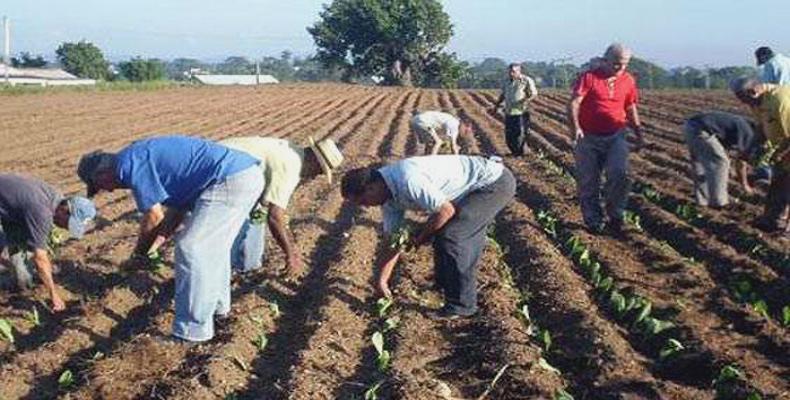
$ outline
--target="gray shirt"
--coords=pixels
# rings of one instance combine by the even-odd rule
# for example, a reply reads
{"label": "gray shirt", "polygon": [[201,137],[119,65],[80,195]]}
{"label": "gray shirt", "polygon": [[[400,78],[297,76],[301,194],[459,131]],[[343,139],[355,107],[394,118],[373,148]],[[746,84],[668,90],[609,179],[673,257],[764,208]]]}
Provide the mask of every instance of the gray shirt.
{"label": "gray shirt", "polygon": [[16,239],[31,249],[46,249],[49,235],[53,225],[53,219],[54,211],[63,197],[52,187],[43,181],[35,178],[11,174],[0,174],[0,218],[5,233],[20,232],[20,238],[9,237],[9,239]]}
{"label": "gray shirt", "polygon": [[402,221],[406,210],[414,210],[432,213],[437,212],[444,203],[462,198],[471,192],[493,183],[501,176],[504,166],[499,162],[477,156],[435,155],[437,156],[412,157],[378,169],[393,197],[383,205],[384,228],[385,232],[391,232],[398,228]]}

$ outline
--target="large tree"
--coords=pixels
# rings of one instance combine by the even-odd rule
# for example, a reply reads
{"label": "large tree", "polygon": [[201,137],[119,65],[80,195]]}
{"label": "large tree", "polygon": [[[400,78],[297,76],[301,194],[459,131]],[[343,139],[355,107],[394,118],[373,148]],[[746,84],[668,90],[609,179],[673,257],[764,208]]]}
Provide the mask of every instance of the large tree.
{"label": "large tree", "polygon": [[13,67],[24,68],[41,68],[47,66],[47,61],[40,55],[34,56],[27,52],[22,52],[19,57],[11,57],[11,63]]}
{"label": "large tree", "polygon": [[109,73],[108,64],[104,57],[102,52],[98,47],[91,43],[83,40],[77,43],[64,42],[57,48],[56,53],[59,61],[65,70],[79,77],[94,79],[106,79]]}
{"label": "large tree", "polygon": [[139,57],[135,57],[128,61],[119,63],[118,67],[122,76],[127,80],[134,82],[138,82],[160,80],[164,79],[166,74],[165,65],[161,60],[155,59],[143,59]]}
{"label": "large tree", "polygon": [[306,30],[312,35],[318,49],[317,58],[327,67],[343,67],[348,77],[368,75],[383,76],[385,84],[400,85],[411,85],[423,67],[433,63],[453,34],[452,25],[440,2],[436,0],[335,0],[320,13],[320,20]]}

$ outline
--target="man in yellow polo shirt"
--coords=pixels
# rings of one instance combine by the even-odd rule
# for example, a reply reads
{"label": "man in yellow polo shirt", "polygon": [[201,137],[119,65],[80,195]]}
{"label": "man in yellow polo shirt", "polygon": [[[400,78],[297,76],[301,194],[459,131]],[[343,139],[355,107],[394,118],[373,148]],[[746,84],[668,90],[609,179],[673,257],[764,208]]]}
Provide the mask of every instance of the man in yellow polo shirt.
{"label": "man in yellow polo shirt", "polygon": [[790,225],[787,220],[790,209],[790,86],[782,85],[764,84],[752,78],[739,78],[732,81],[730,85],[731,89],[739,100],[751,107],[759,122],[767,143],[774,149],[771,158],[774,170],[774,174],[768,192],[763,216],[760,222],[760,227],[770,232],[783,232],[790,235]]}
{"label": "man in yellow polo shirt", "polygon": [[[311,137],[309,146],[302,148],[287,140],[256,136],[225,139],[219,143],[232,149],[243,151],[260,160],[264,176],[264,189],[258,206],[245,223],[235,241],[231,255],[233,268],[238,271],[248,272],[261,266],[265,248],[265,229],[263,225],[263,219],[286,256],[286,261],[289,275],[299,275],[304,267],[301,256],[295,246],[292,235],[287,227],[288,216],[287,209],[290,199],[300,181],[311,179],[323,173],[331,184],[333,171],[342,163],[343,157],[333,140],[328,138],[315,142]],[[265,218],[255,218],[256,214],[265,215]]]}

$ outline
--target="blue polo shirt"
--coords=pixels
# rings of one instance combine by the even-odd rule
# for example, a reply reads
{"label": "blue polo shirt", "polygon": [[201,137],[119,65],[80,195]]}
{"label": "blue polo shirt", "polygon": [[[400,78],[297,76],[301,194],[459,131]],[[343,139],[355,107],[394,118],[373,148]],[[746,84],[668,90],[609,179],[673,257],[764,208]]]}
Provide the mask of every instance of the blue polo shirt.
{"label": "blue polo shirt", "polygon": [[236,151],[207,140],[184,136],[166,136],[136,141],[117,154],[116,165],[117,178],[122,185],[132,190],[138,209],[145,212],[157,204],[183,209],[191,208],[194,202],[205,189],[236,173],[258,164],[259,161],[243,152]]}

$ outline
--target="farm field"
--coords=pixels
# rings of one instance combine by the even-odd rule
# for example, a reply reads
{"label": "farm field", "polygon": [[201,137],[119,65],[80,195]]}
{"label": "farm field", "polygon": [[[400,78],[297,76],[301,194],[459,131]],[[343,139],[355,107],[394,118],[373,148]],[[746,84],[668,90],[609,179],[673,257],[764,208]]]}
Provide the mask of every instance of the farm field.
{"label": "farm field", "polygon": [[[442,322],[430,318],[429,311],[440,306],[441,297],[432,289],[432,254],[428,248],[408,255],[396,272],[394,305],[379,313],[373,288],[376,251],[387,244],[379,240],[380,211],[353,208],[343,203],[338,188],[316,178],[298,188],[290,208],[291,225],[306,262],[305,275],[289,281],[277,272],[284,258],[272,241],[267,244],[268,257],[263,271],[233,281],[233,312],[211,343],[188,348],[161,343],[156,338],[169,333],[172,317],[173,271],[131,271],[121,267],[136,242],[137,216],[128,190],[97,196],[101,219],[82,241],[70,243],[59,252],[57,280],[68,298],[68,311],[54,316],[46,310],[44,292],[29,297],[14,293],[7,273],[0,282],[0,316],[13,324],[14,343],[0,339],[0,399],[134,399],[364,399],[563,399],[566,393],[580,399],[790,399],[790,240],[766,236],[750,225],[762,210],[760,198],[751,198],[731,179],[731,193],[739,202],[733,209],[718,211],[692,207],[686,151],[680,125],[691,113],[712,108],[745,113],[728,92],[644,91],[640,108],[649,146],[631,157],[632,196],[629,205],[629,235],[625,241],[586,233],[576,199],[571,144],[564,122],[566,91],[547,91],[532,104],[531,152],[523,158],[504,157],[519,182],[516,198],[499,216],[479,268],[481,314],[469,320]],[[464,154],[507,154],[502,122],[490,111],[499,93],[492,91],[406,89],[322,84],[269,86],[258,88],[178,88],[139,92],[67,92],[0,97],[0,171],[24,172],[43,178],[69,194],[85,190],[75,172],[80,154],[96,149],[117,150],[133,140],[162,133],[187,133],[214,139],[259,134],[307,142],[307,137],[333,137],[344,151],[348,167],[413,155],[418,148],[408,124],[413,110],[444,109],[473,121],[474,133],[459,139]],[[387,368],[378,368],[381,359],[370,338],[379,331],[391,359]]]}

